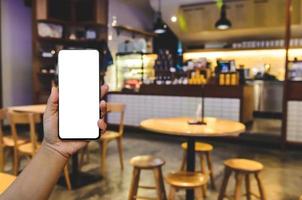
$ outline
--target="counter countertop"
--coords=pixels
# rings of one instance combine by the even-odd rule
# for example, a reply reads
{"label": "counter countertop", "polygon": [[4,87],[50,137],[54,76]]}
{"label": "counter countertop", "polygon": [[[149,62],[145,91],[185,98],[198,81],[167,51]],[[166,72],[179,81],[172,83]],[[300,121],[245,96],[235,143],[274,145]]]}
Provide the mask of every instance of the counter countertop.
{"label": "counter countertop", "polygon": [[[184,96],[195,97],[202,96],[202,86],[200,85],[142,85],[139,92],[129,91],[114,92],[110,92],[109,94],[113,94],[144,95],[148,95],[171,96]],[[204,88],[204,96],[207,97],[220,98],[218,97],[227,98],[243,98],[245,90],[252,90],[254,85],[250,85],[246,84],[248,85],[228,86],[210,85],[206,85]]]}

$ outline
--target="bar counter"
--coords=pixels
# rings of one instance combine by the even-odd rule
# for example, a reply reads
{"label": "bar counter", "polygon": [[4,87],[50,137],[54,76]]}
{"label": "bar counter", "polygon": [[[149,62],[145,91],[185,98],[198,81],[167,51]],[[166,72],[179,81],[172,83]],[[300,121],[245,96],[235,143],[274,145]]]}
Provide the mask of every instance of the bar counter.
{"label": "bar counter", "polygon": [[[210,117],[214,117],[228,119],[247,123],[253,120],[254,99],[253,92],[253,86],[251,85],[228,86],[206,85],[202,91],[202,86],[198,85],[142,85],[139,92],[110,92],[107,97],[109,102],[117,102],[126,104],[125,125],[138,127],[141,121],[149,118],[170,117],[184,116],[195,117],[197,107],[201,102],[202,92],[205,97],[205,116]],[[118,124],[119,120],[119,116],[112,113],[108,117],[108,122],[114,124]]]}

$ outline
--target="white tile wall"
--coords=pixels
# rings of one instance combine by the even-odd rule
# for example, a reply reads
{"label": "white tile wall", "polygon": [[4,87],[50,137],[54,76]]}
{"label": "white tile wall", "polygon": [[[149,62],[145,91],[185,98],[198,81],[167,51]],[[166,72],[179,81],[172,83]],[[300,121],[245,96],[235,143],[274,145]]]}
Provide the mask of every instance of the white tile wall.
{"label": "white tile wall", "polygon": [[289,101],[287,107],[288,105],[287,118],[287,141],[300,142],[302,142],[302,102],[300,101]]}
{"label": "white tile wall", "polygon": [[[125,124],[133,126],[139,126],[140,122],[145,119],[163,117],[168,117],[189,116],[195,117],[197,106],[201,101],[201,98],[195,97],[153,96],[155,95],[130,95],[116,94],[108,95],[108,102],[117,102],[126,104],[125,120]],[[215,117],[229,119],[237,121],[241,120],[240,119],[240,99],[214,98],[205,98],[205,115],[209,117]],[[108,115],[108,122],[114,124],[118,124],[119,120],[119,115],[113,113]]]}

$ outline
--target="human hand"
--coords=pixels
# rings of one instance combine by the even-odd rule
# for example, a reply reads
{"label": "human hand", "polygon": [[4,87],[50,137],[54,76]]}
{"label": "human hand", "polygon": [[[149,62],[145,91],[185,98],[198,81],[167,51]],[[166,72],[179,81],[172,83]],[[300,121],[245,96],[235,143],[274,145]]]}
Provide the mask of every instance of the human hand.
{"label": "human hand", "polygon": [[[43,117],[44,133],[44,139],[42,144],[46,147],[56,151],[66,158],[68,159],[69,157],[80,149],[87,145],[88,141],[79,140],[75,141],[66,141],[59,139],[58,134],[58,105],[59,99],[58,92],[58,88],[54,87],[53,86],[50,96],[48,100],[46,109]],[[98,125],[102,132],[102,133],[105,131],[107,126],[105,122],[103,117],[98,121]],[[101,100],[100,106],[101,112],[101,116],[104,116],[106,112],[106,102]],[[101,92],[102,98],[108,91],[108,87],[109,86],[105,85],[101,87]]]}

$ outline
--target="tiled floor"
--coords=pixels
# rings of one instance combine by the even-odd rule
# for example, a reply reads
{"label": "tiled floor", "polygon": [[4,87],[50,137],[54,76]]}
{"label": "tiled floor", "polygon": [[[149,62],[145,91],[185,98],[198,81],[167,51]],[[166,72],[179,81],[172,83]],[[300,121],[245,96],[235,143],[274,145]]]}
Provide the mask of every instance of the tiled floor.
{"label": "tiled floor", "polygon": [[[125,162],[125,169],[122,173],[119,166],[117,151],[115,141],[110,145],[107,159],[108,167],[106,176],[98,182],[73,191],[66,191],[64,187],[56,186],[51,196],[50,200],[62,200],[73,199],[78,200],[83,199],[94,200],[98,199],[107,200],[123,200],[127,199],[131,176],[132,169],[129,163],[130,158],[137,155],[150,154],[160,156],[166,160],[166,164],[163,169],[164,174],[179,168],[180,161],[182,156],[182,152],[179,146],[180,141],[173,139],[175,138],[154,136],[143,132],[138,133],[128,132],[124,138]],[[302,194],[302,152],[283,152],[279,150],[266,149],[254,146],[238,145],[220,142],[214,142],[215,149],[213,155],[216,184],[220,187],[223,173],[223,160],[230,158],[240,157],[253,159],[261,162],[266,166],[261,176],[263,180],[267,196],[267,200],[297,200],[298,196]],[[98,144],[92,143],[90,145],[91,158],[90,163],[84,166],[83,170],[88,171],[93,174],[99,174]],[[142,177],[142,182],[152,184],[153,178],[152,174],[145,172]],[[216,200],[218,195],[217,191],[210,190],[207,200]],[[151,196],[155,193],[140,190],[140,194],[150,194]],[[184,195],[180,191],[178,199],[184,199]],[[229,186],[233,187],[233,181]],[[253,188],[255,189],[254,183]]]}

